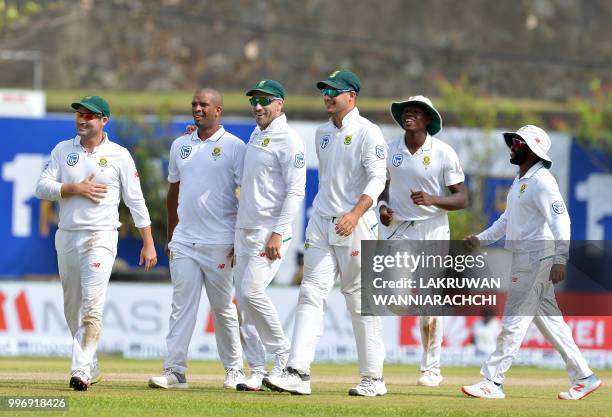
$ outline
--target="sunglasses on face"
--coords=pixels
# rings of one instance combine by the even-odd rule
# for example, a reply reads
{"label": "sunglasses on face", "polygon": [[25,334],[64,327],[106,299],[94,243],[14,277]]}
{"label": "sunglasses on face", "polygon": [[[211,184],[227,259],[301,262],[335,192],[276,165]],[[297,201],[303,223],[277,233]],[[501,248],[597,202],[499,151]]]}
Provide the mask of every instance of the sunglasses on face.
{"label": "sunglasses on face", "polygon": [[322,95],[324,96],[335,97],[343,93],[349,92],[354,90],[348,89],[340,89],[330,88],[320,89]]}
{"label": "sunglasses on face", "polygon": [[273,101],[281,100],[281,98],[275,97],[270,97],[254,96],[249,98],[249,103],[250,101],[251,106],[255,107],[258,104],[262,106],[263,107],[270,105]]}
{"label": "sunglasses on face", "polygon": [[101,117],[100,115],[93,113],[84,113],[77,111],[75,112],[75,116],[77,119],[82,118],[87,121],[90,121]]}
{"label": "sunglasses on face", "polygon": [[519,147],[525,145],[526,143],[523,139],[518,137],[514,137],[512,142],[513,146],[515,146]]}

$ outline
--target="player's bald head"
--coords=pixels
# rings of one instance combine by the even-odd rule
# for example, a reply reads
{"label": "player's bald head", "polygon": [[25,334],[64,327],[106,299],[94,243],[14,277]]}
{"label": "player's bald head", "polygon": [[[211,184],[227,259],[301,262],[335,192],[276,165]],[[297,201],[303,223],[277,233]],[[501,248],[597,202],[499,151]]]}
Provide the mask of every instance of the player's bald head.
{"label": "player's bald head", "polygon": [[199,96],[206,97],[208,102],[212,105],[217,106],[223,108],[223,99],[222,94],[218,91],[214,89],[210,88],[200,88],[194,92],[194,97]]}

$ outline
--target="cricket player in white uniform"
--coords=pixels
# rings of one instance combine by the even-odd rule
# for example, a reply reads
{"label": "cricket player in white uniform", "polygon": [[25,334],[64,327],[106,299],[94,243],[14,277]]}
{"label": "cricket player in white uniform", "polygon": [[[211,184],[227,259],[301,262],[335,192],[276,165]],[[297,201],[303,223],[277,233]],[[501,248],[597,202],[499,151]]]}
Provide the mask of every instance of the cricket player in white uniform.
{"label": "cricket player in white uniform", "polygon": [[157,261],[150,225],[150,219],[141,190],[139,178],[134,162],[127,149],[110,141],[103,129],[110,119],[110,108],[106,100],[98,96],[87,96],[71,105],[75,110],[77,136],[59,143],[53,150],[49,160],[38,181],[36,192],[37,198],[60,202],[59,223],[55,238],[59,273],[63,289],[65,316],[73,338],[73,346],[70,385],[74,390],[83,391],[101,379],[97,361],[96,352],[102,329],[102,320],[106,291],[116,254],[119,223],[118,207],[121,197],[129,209],[143,241],[140,262],[148,272]]}
{"label": "cricket player in white uniform", "polygon": [[235,238],[236,265],[235,273],[237,302],[243,322],[243,336],[252,373],[244,383],[237,385],[237,389],[243,391],[261,390],[262,380],[267,374],[265,352],[274,355],[274,364],[270,375],[279,375],[286,366],[290,343],[284,333],[277,311],[265,291],[277,272],[292,238],[292,223],[299,211],[305,194],[306,173],[303,141],[296,131],[288,125],[286,115],[282,112],[285,95],[284,87],[276,80],[263,80],[247,92],[257,126],[252,133],[246,149]]}
{"label": "cricket player in white uniform", "polygon": [[571,329],[564,321],[555,299],[554,284],[565,278],[570,236],[570,219],[556,181],[548,169],[553,165],[548,153],[552,141],[544,130],[532,125],[525,125],[515,132],[502,134],[510,150],[510,162],[519,166],[519,172],[508,193],[506,209],[499,219],[487,229],[476,236],[471,235],[465,238],[467,248],[472,248],[493,243],[506,236],[506,249],[512,251],[511,282],[508,291],[501,331],[497,339],[497,347],[480,369],[484,379],[475,385],[461,387],[463,392],[471,397],[500,399],[505,398],[503,386],[504,377],[518,351],[532,321],[560,354],[564,361],[571,385],[569,391],[559,393],[558,398],[566,400],[578,400],[599,388],[601,383],[588,366],[572,337]]}
{"label": "cricket player in white uniform", "polygon": [[237,310],[232,302],[233,292],[232,265],[234,234],[238,202],[236,193],[242,174],[245,145],[243,141],[225,130],[220,123],[223,105],[221,93],[212,89],[199,89],[194,94],[192,101],[192,115],[197,129],[176,139],[171,146],[168,173],[169,187],[167,197],[168,223],[167,236],[171,276],[173,285],[172,308],[169,325],[169,332],[166,339],[168,354],[164,363],[162,375],[150,378],[149,386],[153,388],[182,389],[189,388],[185,376],[189,343],[194,332],[203,284],[210,303],[219,355],[225,369],[224,388],[235,389],[237,383],[244,381],[241,346]]}
{"label": "cricket player in white uniform", "polygon": [[[464,209],[468,203],[468,193],[464,183],[465,177],[457,155],[451,147],[434,136],[442,129],[441,117],[428,98],[423,96],[414,96],[405,101],[392,103],[391,112],[394,119],[405,131],[405,135],[389,143],[389,157],[387,161],[388,181],[378,204],[381,221],[388,229],[385,239],[396,240],[434,240],[441,241],[450,239],[450,232],[447,211]],[[443,320],[441,316],[423,316],[419,317],[423,353],[420,365],[421,375],[417,384],[432,387],[438,386],[443,379],[440,370],[440,358],[443,335]]]}
{"label": "cricket player in white uniform", "polygon": [[306,230],[304,274],[300,289],[290,356],[285,372],[280,377],[268,377],[263,384],[272,389],[297,394],[311,394],[310,379],[310,366],[314,358],[316,346],[322,334],[326,300],[338,276],[350,315],[356,341],[361,378],[361,382],[349,391],[349,395],[366,396],[384,395],[387,391],[383,379],[383,366],[385,351],[380,317],[361,315],[361,239],[375,240],[378,234],[378,222],[373,208],[385,184],[387,146],[379,127],[360,115],[355,103],[361,86],[359,80],[351,71],[335,71],[328,79],[317,84],[324,97],[324,103],[332,119],[317,129],[315,138],[319,163],[319,189],[313,205],[314,211]]}

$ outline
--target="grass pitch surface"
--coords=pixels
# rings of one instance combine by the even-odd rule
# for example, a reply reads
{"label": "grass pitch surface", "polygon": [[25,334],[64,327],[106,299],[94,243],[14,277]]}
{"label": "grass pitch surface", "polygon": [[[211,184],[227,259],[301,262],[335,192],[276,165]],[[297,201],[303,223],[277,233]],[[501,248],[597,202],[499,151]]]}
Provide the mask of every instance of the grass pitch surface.
{"label": "grass pitch surface", "polygon": [[477,382],[480,377],[477,368],[442,368],[445,380],[439,388],[416,387],[417,372],[415,366],[385,365],[385,378],[389,392],[386,396],[374,398],[348,397],[347,390],[358,382],[358,367],[353,364],[340,365],[318,364],[312,368],[312,396],[294,396],[269,391],[249,393],[222,389],[223,367],[217,362],[190,362],[187,376],[190,388],[186,390],[154,390],[147,387],[148,378],[160,372],[162,361],[140,361],[111,357],[100,357],[103,380],[85,392],[75,392],[68,388],[70,361],[64,358],[0,358],[0,396],[64,396],[69,398],[69,412],[47,411],[0,411],[0,416],[95,416],[130,417],[239,416],[273,417],[278,416],[386,416],[512,416],[612,416],[612,390],[608,383],[612,378],[612,370],[596,372],[605,384],[598,391],[580,401],[562,401],[557,399],[557,392],[567,389],[568,382],[564,371],[517,367],[510,370],[505,386],[507,398],[503,400],[480,400],[466,397],[460,390],[460,386]]}

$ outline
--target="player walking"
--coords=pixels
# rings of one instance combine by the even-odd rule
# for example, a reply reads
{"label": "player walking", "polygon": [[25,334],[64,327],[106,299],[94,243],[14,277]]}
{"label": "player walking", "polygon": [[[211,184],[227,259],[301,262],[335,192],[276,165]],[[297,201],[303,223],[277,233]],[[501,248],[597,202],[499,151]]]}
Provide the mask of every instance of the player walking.
{"label": "player walking", "polygon": [[387,391],[383,379],[383,363],[385,354],[380,317],[361,316],[361,239],[377,239],[378,225],[373,206],[384,187],[387,147],[379,127],[360,116],[356,104],[361,82],[351,71],[336,71],[327,79],[316,84],[323,94],[324,102],[331,119],[317,129],[315,137],[319,162],[319,189],[313,205],[315,211],[309,221],[306,233],[304,276],[301,284],[291,350],[287,368],[281,376],[265,378],[264,384],[272,389],[297,394],[310,394],[310,368],[322,330],[326,299],[336,278],[340,277],[341,286],[351,318],[356,341],[361,378],[361,382],[349,391],[349,395],[368,396],[384,395]]}
{"label": "player walking", "polygon": [[168,223],[167,237],[170,262],[170,270],[173,286],[172,309],[166,341],[168,351],[162,375],[150,378],[149,386],[153,388],[184,389],[189,388],[185,376],[188,347],[195,327],[203,283],[210,302],[218,351],[226,372],[224,387],[234,389],[244,378],[237,311],[232,301],[233,290],[232,269],[233,243],[237,209],[236,189],[240,184],[245,146],[241,140],[224,129],[220,124],[223,103],[221,94],[214,89],[200,89],[195,92],[192,101],[192,114],[197,129],[176,139],[171,146],[168,173],[169,187],[167,197]]}
{"label": "player walking", "polygon": [[244,321],[242,326],[246,349],[251,349],[247,356],[252,369],[251,376],[243,383],[237,386],[238,390],[253,391],[261,389],[262,381],[267,374],[265,367],[265,351],[274,355],[274,364],[270,375],[279,375],[286,365],[290,344],[284,333],[276,310],[265,291],[277,272],[292,238],[292,223],[298,212],[305,194],[306,173],[303,140],[287,123],[287,116],[282,112],[285,95],[284,87],[276,80],[263,80],[247,92],[256,124],[246,148],[235,238],[236,262],[235,275],[238,306]]}
{"label": "player walking", "polygon": [[104,129],[111,115],[110,108],[106,100],[98,96],[87,96],[70,106],[75,109],[77,137],[59,143],[53,150],[50,158],[38,181],[36,192],[37,198],[59,202],[60,208],[58,230],[55,237],[59,273],[63,289],[64,303],[64,313],[73,338],[73,343],[70,387],[78,391],[87,390],[91,384],[101,380],[96,351],[101,333],[103,312],[107,287],[117,250],[118,229],[120,225],[118,207],[121,198],[128,207],[143,240],[140,262],[148,272],[156,263],[157,259],[151,232],[149,215],[141,190],[138,173],[131,155],[125,148],[110,141]]}
{"label": "player walking", "polygon": [[532,321],[560,354],[565,362],[571,385],[569,391],[559,393],[558,399],[578,400],[601,387],[601,381],[592,372],[574,341],[570,329],[563,319],[555,298],[554,285],[565,278],[570,236],[570,219],[555,179],[549,170],[553,163],[547,153],[551,145],[550,137],[541,129],[532,125],[525,125],[516,132],[502,134],[510,151],[510,162],[519,166],[519,172],[508,193],[506,209],[499,219],[490,227],[476,236],[466,236],[466,246],[472,248],[493,243],[506,236],[506,249],[512,251],[511,282],[508,291],[501,331],[497,339],[497,347],[480,369],[484,379],[475,385],[461,387],[463,392],[471,397],[501,399],[505,397],[502,383]]}
{"label": "player walking", "polygon": [[[426,96],[414,96],[405,101],[391,104],[391,113],[394,119],[405,131],[404,135],[390,143],[387,163],[388,181],[378,204],[381,221],[388,229],[387,240],[450,240],[450,232],[447,211],[463,209],[468,205],[468,193],[464,183],[464,174],[456,153],[449,145],[434,137],[442,128],[441,116]],[[440,370],[440,357],[443,334],[443,321],[441,316],[420,316],[420,328],[423,353],[420,365],[421,374],[418,385],[437,387],[443,379]]]}

